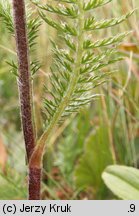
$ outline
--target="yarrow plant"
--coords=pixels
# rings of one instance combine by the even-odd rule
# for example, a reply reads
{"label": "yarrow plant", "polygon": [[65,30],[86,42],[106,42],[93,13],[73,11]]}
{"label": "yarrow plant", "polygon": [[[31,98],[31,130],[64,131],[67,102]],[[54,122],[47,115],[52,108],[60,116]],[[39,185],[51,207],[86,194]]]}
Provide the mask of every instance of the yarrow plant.
{"label": "yarrow plant", "polygon": [[[0,4],[0,17],[2,17],[9,31],[15,38],[17,49],[18,64],[15,62],[7,62],[12,66],[13,70],[17,77],[19,90],[21,111],[21,116],[28,162],[29,172],[29,199],[40,199],[42,166],[42,161],[45,149],[49,143],[49,139],[53,134],[56,126],[71,114],[79,111],[84,106],[90,103],[94,99],[100,96],[97,94],[92,94],[93,89],[107,81],[111,72],[103,72],[103,68],[122,59],[119,55],[116,49],[116,45],[120,43],[130,32],[125,32],[95,41],[92,36],[94,31],[98,31],[101,29],[109,28],[119,24],[127,19],[133,12],[133,11],[118,18],[114,18],[101,20],[97,21],[92,11],[111,2],[113,0],[54,0],[50,3],[44,4],[39,1],[31,1],[38,9],[39,18],[34,18],[30,12],[27,5],[26,10],[24,0],[12,0],[13,4],[13,15],[12,15],[10,6],[4,2]],[[58,31],[60,37],[65,43],[65,47],[59,47],[52,38],[51,42],[53,55],[54,54],[55,60],[51,67],[51,75],[50,77],[51,89],[46,86],[45,90],[51,97],[44,99],[44,107],[46,114],[46,127],[42,135],[36,140],[34,129],[32,109],[32,81],[33,75],[39,70],[40,66],[39,62],[36,60],[31,60],[29,55],[33,50],[39,27],[41,24],[40,18],[47,24]],[[58,14],[58,19],[57,20],[53,18],[53,14]]]}

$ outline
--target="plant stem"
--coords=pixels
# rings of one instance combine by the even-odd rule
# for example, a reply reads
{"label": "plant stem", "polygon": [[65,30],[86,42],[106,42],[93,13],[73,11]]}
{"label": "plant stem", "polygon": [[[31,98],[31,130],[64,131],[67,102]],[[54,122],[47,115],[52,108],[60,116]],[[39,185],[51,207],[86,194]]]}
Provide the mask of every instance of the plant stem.
{"label": "plant stem", "polygon": [[44,132],[40,138],[34,151],[31,158],[30,163],[30,169],[36,168],[37,169],[42,169],[42,161],[45,148],[46,144],[46,141],[48,141],[55,128],[65,109],[68,105],[70,101],[71,97],[74,92],[79,78],[80,72],[80,67],[82,56],[83,37],[83,23],[84,18],[83,13],[84,13],[82,7],[82,1],[80,0],[77,1],[79,11],[78,18],[78,30],[77,43],[76,60],[75,67],[70,79],[69,86],[57,110],[50,123],[48,127]]}
{"label": "plant stem", "polygon": [[29,171],[29,200],[40,200],[41,183],[41,169],[38,169],[34,167],[35,168],[30,168]]}
{"label": "plant stem", "polygon": [[19,71],[19,78],[18,83],[20,100],[21,110],[21,115],[23,130],[25,142],[27,157],[29,161],[29,159],[33,151],[35,144],[34,132],[32,118],[31,97],[31,79],[29,69],[28,45],[26,29],[25,11],[25,7],[24,0],[13,0],[14,23],[15,29],[15,36],[16,40],[17,52]]}
{"label": "plant stem", "polygon": [[115,165],[118,161],[118,158],[116,146],[115,147],[114,141],[112,127],[111,123],[109,119],[107,111],[106,102],[104,96],[101,96],[101,100],[103,111],[104,116],[106,125],[108,129],[108,134],[110,149],[112,157],[113,162]]}
{"label": "plant stem", "polygon": [[[25,143],[26,151],[28,162],[29,162],[31,156],[35,146],[35,140],[33,122],[32,106],[31,81],[30,71],[29,65],[30,65],[29,61],[28,50],[28,42],[26,28],[26,24],[25,5],[24,0],[13,0],[13,7],[14,21],[15,35],[17,51],[18,63],[19,76],[18,81],[19,95],[20,99],[21,115],[22,124]],[[30,177],[29,180],[30,181],[29,185],[33,185],[32,181],[34,181],[34,174],[31,179]]]}

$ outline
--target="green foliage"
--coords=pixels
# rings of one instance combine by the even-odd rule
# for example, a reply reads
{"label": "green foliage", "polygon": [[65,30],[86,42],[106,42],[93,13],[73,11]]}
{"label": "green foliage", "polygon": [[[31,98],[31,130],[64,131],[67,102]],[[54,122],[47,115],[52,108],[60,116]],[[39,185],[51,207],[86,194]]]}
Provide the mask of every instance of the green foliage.
{"label": "green foliage", "polygon": [[38,16],[37,17],[35,16],[34,15],[33,11],[27,3],[27,7],[27,29],[28,39],[30,51],[34,51],[34,47],[36,44],[36,39],[38,36],[39,26],[40,28],[41,22]]}
{"label": "green foliage", "polygon": [[[103,68],[122,59],[119,55],[111,45],[119,44],[129,32],[122,33],[96,41],[92,41],[92,34],[94,30],[111,27],[116,25],[122,22],[130,16],[133,12],[127,14],[119,18],[114,18],[107,20],[96,21],[95,17],[90,17],[89,11],[97,7],[107,4],[110,0],[105,1],[105,0],[96,1],[96,0],[86,2],[77,0],[59,1],[60,4],[54,3],[42,5],[39,1],[31,1],[38,6],[40,17],[49,25],[54,28],[59,32],[60,36],[65,42],[65,48],[60,47],[52,40],[53,52],[56,58],[51,68],[51,78],[50,76],[52,90],[46,88],[47,93],[49,94],[51,99],[44,99],[45,108],[47,113],[47,120],[49,125],[62,120],[74,112],[78,112],[82,106],[89,104],[91,100],[97,98],[99,94],[92,94],[92,89],[108,80],[110,73],[101,71]],[[49,14],[55,14],[59,16],[56,22],[52,17],[50,18]],[[88,35],[88,30],[91,33]],[[44,13],[47,12],[47,15]]]}
{"label": "green foliage", "polygon": [[[89,133],[91,127],[90,122],[90,114],[87,109],[85,109],[81,111],[80,115],[77,116],[70,124],[67,129],[63,134],[63,137],[59,140],[58,151],[55,156],[55,165],[59,166],[59,170],[60,169],[63,176],[65,177],[66,181],[70,183],[71,184],[73,184],[73,178],[74,174],[73,174],[77,160],[82,154],[83,152],[83,148],[85,139]],[[83,123],[84,121],[84,125]],[[84,126],[85,124],[85,128]]]}
{"label": "green foliage", "polygon": [[90,19],[90,17],[85,20],[84,26],[84,30],[90,31],[92,30],[96,30],[100,29],[107,28],[117,25],[124,21],[133,14],[134,11],[133,11],[129,13],[126,13],[128,14],[122,16],[119,18],[105,19],[107,20],[96,21],[94,17],[91,17]]}
{"label": "green foliage", "polygon": [[11,61],[7,61],[7,64],[11,66],[11,73],[12,73],[16,76],[18,77],[18,68],[16,63],[12,60]]}
{"label": "green foliage", "polygon": [[[35,51],[36,39],[38,36],[38,31],[41,24],[39,17],[34,17],[33,11],[32,10],[28,4],[26,5],[27,9],[27,33],[28,37],[29,47],[30,52],[34,52]],[[12,36],[16,36],[14,35],[14,31],[13,18],[11,8],[11,3],[8,1],[10,0],[5,0],[0,3],[0,19],[1,17],[6,26]],[[32,75],[34,75],[40,68],[40,62],[37,60],[35,59],[30,61],[30,67]],[[11,66],[11,71],[14,75],[18,76],[17,66],[17,62],[15,60],[11,60],[6,62]]]}
{"label": "green foliage", "polygon": [[83,46],[84,49],[89,49],[96,48],[100,47],[107,46],[117,43],[121,42],[123,39],[129,32],[127,33],[122,33],[113,37],[114,36],[107,38],[105,38],[101,40],[96,40],[98,41],[93,42],[90,40],[85,40]]}
{"label": "green foliage", "polygon": [[[37,38],[37,34],[39,29],[39,27],[41,24],[39,17],[35,17],[34,19],[33,13],[28,4],[27,7],[27,21],[28,37],[30,50],[36,43],[35,40]],[[12,13],[11,9],[11,5],[9,1],[10,0],[5,0],[7,1],[2,1],[0,4],[0,18],[2,18],[2,19],[10,33],[13,35],[14,35],[14,29]]]}
{"label": "green foliage", "polygon": [[0,3],[0,18],[2,18],[4,23],[5,23],[6,26],[9,31],[12,35],[14,34],[14,30],[12,18],[11,13],[11,8],[9,2],[10,1],[5,0],[7,1],[3,0],[5,1],[2,0]]}
{"label": "green foliage", "polygon": [[[114,138],[114,144],[117,149],[117,153],[119,158],[118,163],[132,165],[138,163],[138,136],[136,133],[138,126],[138,112],[135,108],[135,102],[138,107],[138,94],[139,90],[138,79],[136,75],[136,67],[139,61],[138,52],[134,53],[134,47],[138,40],[134,34],[132,38],[128,40],[130,50],[133,51],[133,57],[132,62],[135,74],[131,74],[128,87],[124,96],[120,95],[123,90],[123,87],[126,82],[128,65],[124,62],[123,64],[118,64],[120,73],[113,74],[113,78],[108,86],[104,86],[102,90],[106,97],[106,107],[108,114],[108,120],[113,129],[111,134]],[[24,152],[19,154],[17,150],[19,144],[23,144],[21,139],[12,142],[14,144],[9,157],[9,149],[11,148],[11,141],[15,134],[15,129],[21,130],[19,123],[19,115],[17,115],[18,107],[17,101],[18,99],[16,92],[16,83],[13,77],[7,73],[8,68],[4,64],[8,52],[1,49],[0,58],[1,65],[0,72],[0,96],[1,114],[0,119],[1,125],[6,133],[6,137],[9,136],[9,129],[13,124],[17,126],[12,130],[8,148],[8,158],[13,175],[8,176],[14,180],[12,184],[0,178],[1,187],[0,199],[21,199],[26,197],[26,193],[21,193],[25,190],[19,187],[18,189],[12,185],[15,180],[16,186],[25,184],[21,179],[18,182],[14,177],[13,164],[16,165],[20,177],[24,178],[20,168],[24,166]],[[82,159],[86,154],[86,151],[79,161],[78,159],[84,150],[84,142],[86,145],[92,134],[92,140],[94,140],[92,133],[88,138],[90,129],[88,125],[91,121],[91,127],[94,127],[101,118],[96,111],[100,109],[103,116],[105,114],[99,99],[90,109],[86,109],[84,113],[78,116],[79,120],[75,117],[70,126],[64,131],[63,135],[58,139],[59,145],[52,152],[56,157],[56,163],[59,167],[67,182],[73,185],[73,174],[75,167],[80,167],[80,171],[78,175],[91,180],[91,169],[83,176],[85,170],[81,168],[80,160],[84,166]],[[54,17],[52,12],[41,9],[38,11],[43,18],[51,21],[59,25],[54,29],[57,29],[60,36],[58,40],[55,38],[51,38],[55,43],[52,42],[53,50],[55,55],[54,62],[58,62],[61,57],[62,63],[66,65],[73,74],[75,70],[71,71],[70,66],[75,66],[76,60],[77,44],[78,40],[76,35],[78,32],[78,15],[75,19],[68,15],[64,16],[56,13]],[[90,84],[91,88],[104,83],[112,73],[108,72],[111,59],[117,59],[118,52],[115,51],[115,44],[107,47],[102,46],[100,51],[97,47],[84,50],[81,61],[81,66],[82,74],[87,76],[79,78],[80,82]],[[111,28],[107,28],[124,21],[124,18],[129,17],[131,13],[127,13],[119,18],[114,18],[103,20],[106,15],[112,16],[117,14],[121,8],[121,0],[113,1],[112,10],[104,10],[100,12],[101,20],[96,21],[97,9],[92,12],[87,13],[90,9],[85,10],[85,16],[83,24],[84,32],[84,38],[94,44],[96,39],[105,37],[111,34]],[[0,31],[1,35],[1,43],[7,48],[11,47],[12,43],[7,35],[4,27],[4,23],[10,27],[8,31],[14,35],[12,31],[12,17],[8,15],[11,7],[8,9],[5,7],[7,0],[0,0],[0,16],[2,19]],[[103,183],[100,184],[100,192],[92,178],[92,183],[87,183],[83,182],[78,188],[83,187],[90,187],[97,198],[102,198],[107,199],[106,190]],[[58,2],[69,7],[77,4],[77,0],[63,0],[59,1],[49,1],[52,7],[59,8]],[[34,58],[38,59],[38,54],[46,52],[46,46],[38,47],[36,54],[35,51],[36,47],[34,44],[30,50]],[[41,30],[40,37],[46,45],[48,35],[43,27],[43,35]],[[98,168],[98,158],[102,153],[100,149],[93,166],[94,174]],[[17,74],[17,65],[16,60],[8,62],[13,65],[13,73]],[[122,29],[127,31],[127,27],[136,25],[136,22],[129,22],[128,25],[122,25]],[[32,74],[35,73],[38,63],[34,64],[31,58]],[[51,54],[47,53],[48,57],[45,64],[48,68],[51,62],[50,60]],[[121,32],[121,28],[117,26],[112,33]],[[130,53],[122,43],[121,46],[127,51],[125,56],[129,57]],[[57,77],[59,77],[59,73],[55,67],[52,69]],[[65,78],[70,79],[68,71],[65,68]],[[40,86],[35,84],[38,93],[43,94],[40,89]],[[88,73],[88,64],[93,68],[92,73]],[[94,148],[91,148],[90,157],[97,147],[94,143]],[[57,98],[53,86],[51,92]],[[53,96],[47,94],[47,97],[53,101]],[[85,116],[90,113],[93,115],[93,118]],[[32,20],[36,17],[35,13],[32,13]],[[44,79],[41,80],[38,84],[43,85]],[[54,35],[50,28],[48,33]],[[60,81],[64,82],[65,79],[60,77]],[[84,6],[90,3],[86,0]],[[134,149],[134,143],[136,140],[136,149]],[[46,164],[50,163],[48,156]],[[61,72],[64,67],[60,65]],[[127,0],[127,8],[130,5]],[[107,67],[103,70],[103,64]],[[135,2],[137,8],[139,3]],[[47,78],[50,91],[49,80]],[[52,137],[55,137],[55,133],[53,133]],[[103,35],[103,26],[105,29]],[[136,43],[132,45],[131,41]],[[84,198],[88,198],[87,194]],[[58,41],[59,45],[55,44]],[[106,123],[105,127],[109,126]],[[103,136],[105,140],[106,135]],[[85,144],[85,150],[87,148]],[[115,193],[118,197],[120,196]],[[4,22],[4,17],[6,18]],[[4,6],[5,10],[3,11]],[[90,144],[91,147],[91,139]]]}
{"label": "green foliage", "polygon": [[86,3],[84,3],[83,8],[85,11],[91,10],[98,7],[102,6],[112,1],[113,0],[90,0]]}
{"label": "green foliage", "polygon": [[112,165],[114,166],[108,166],[104,171],[102,175],[102,177],[105,183],[112,192],[117,196],[125,200],[139,200],[139,171],[136,169],[132,167],[121,166],[117,165]]}
{"label": "green foliage", "polygon": [[8,167],[7,169],[7,175],[5,175],[2,173],[0,173],[0,199],[3,200],[15,200],[19,199],[21,200],[26,198],[26,194],[27,194],[25,182],[23,182],[21,175],[14,170],[11,173],[11,171]]}
{"label": "green foliage", "polygon": [[[72,18],[73,19],[77,17],[78,11],[74,6],[68,7],[63,7],[65,6],[61,7],[55,7],[57,6],[53,7],[52,5],[47,4],[44,6],[40,4],[36,4],[40,7],[38,8],[45,10],[49,12],[54,13],[68,17]],[[71,1],[70,3],[72,3]]]}
{"label": "green foliage", "polygon": [[102,126],[92,131],[85,144],[85,151],[83,155],[81,157],[75,171],[75,181],[77,188],[83,189],[88,188],[90,187],[95,198],[99,199],[100,198],[102,199],[105,194],[106,196],[106,189],[101,178],[101,175],[103,171],[108,165],[112,163],[112,159],[111,154],[109,147],[109,143],[108,134],[107,128],[103,125]]}

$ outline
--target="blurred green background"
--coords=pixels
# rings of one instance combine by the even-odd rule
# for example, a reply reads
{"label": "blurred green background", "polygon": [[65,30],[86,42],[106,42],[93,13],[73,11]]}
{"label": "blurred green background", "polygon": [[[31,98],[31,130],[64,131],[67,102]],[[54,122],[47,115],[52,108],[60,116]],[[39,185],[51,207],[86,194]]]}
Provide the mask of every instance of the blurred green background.
{"label": "blurred green background", "polygon": [[[75,115],[68,119],[59,126],[51,138],[50,142],[50,146],[44,159],[44,168],[42,188],[42,199],[115,199],[114,195],[107,189],[102,180],[101,175],[106,166],[114,163],[131,166],[139,168],[139,11],[137,10],[130,19],[118,26],[101,31],[94,34],[94,38],[98,39],[110,34],[132,30],[132,33],[119,45],[118,49],[125,57],[123,61],[112,66],[105,68],[106,71],[116,71],[108,82],[102,86],[95,89],[95,92],[102,94],[101,98],[95,101],[88,107],[81,110],[80,114]],[[20,120],[20,114],[18,98],[18,90],[16,76],[10,71],[11,67],[5,62],[11,59],[16,61],[15,41],[9,34],[4,24],[1,19],[0,26],[0,167],[0,199],[26,199],[27,176],[27,171],[23,138]],[[53,63],[53,58],[49,39],[52,37],[57,41],[57,32],[52,29],[42,22],[39,31],[36,51],[33,55],[41,61],[42,68],[35,74],[33,87],[34,95],[35,112],[38,135],[41,133],[45,124],[44,119],[44,114],[42,110],[43,97],[48,97],[44,91],[44,85],[50,86],[48,76],[50,72],[50,67]],[[126,13],[134,8],[139,7],[139,2],[135,0],[113,0],[112,3],[101,9],[94,11],[96,17],[101,18],[107,18],[119,16]],[[32,4],[30,6],[36,15],[36,9]],[[57,42],[62,43],[62,41]]]}

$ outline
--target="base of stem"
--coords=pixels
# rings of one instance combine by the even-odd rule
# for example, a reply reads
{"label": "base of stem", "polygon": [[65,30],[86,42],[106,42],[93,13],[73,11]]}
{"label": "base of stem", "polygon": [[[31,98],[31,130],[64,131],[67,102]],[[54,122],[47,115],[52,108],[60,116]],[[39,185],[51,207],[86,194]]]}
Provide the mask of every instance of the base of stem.
{"label": "base of stem", "polygon": [[39,200],[42,198],[40,197],[41,191],[40,193],[41,189],[41,173],[42,175],[41,169],[37,168],[29,168],[29,200]]}

